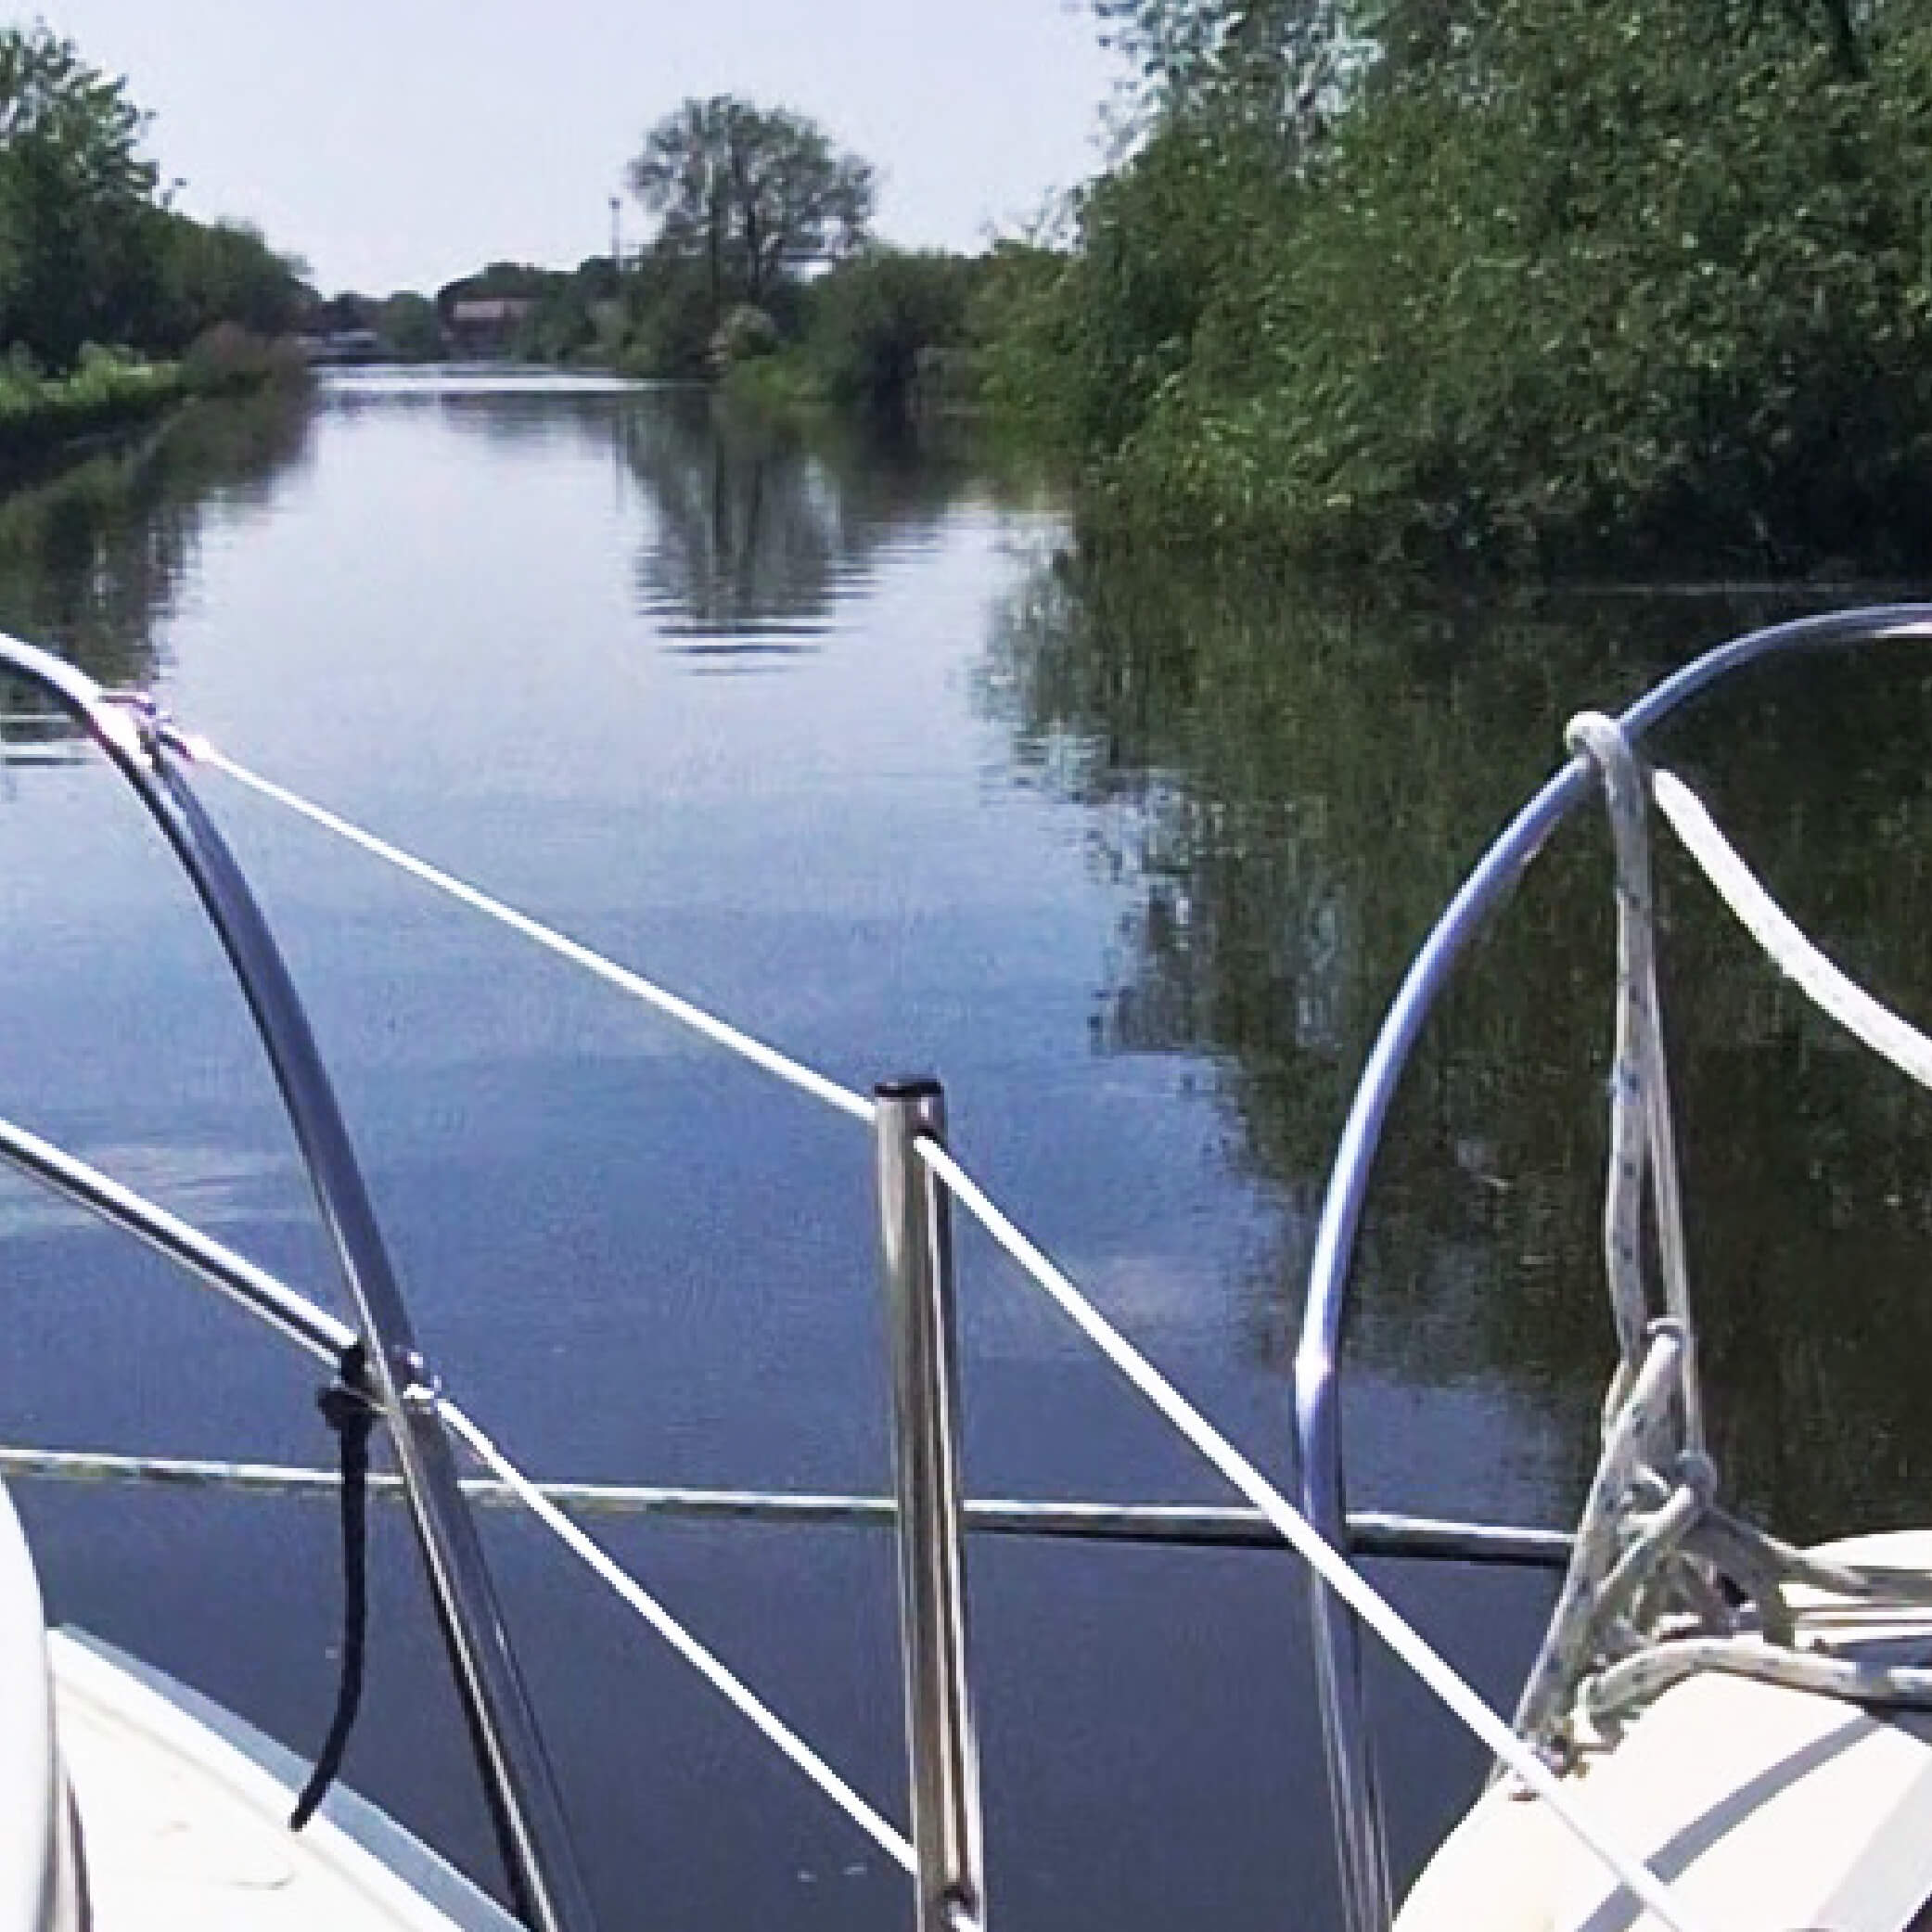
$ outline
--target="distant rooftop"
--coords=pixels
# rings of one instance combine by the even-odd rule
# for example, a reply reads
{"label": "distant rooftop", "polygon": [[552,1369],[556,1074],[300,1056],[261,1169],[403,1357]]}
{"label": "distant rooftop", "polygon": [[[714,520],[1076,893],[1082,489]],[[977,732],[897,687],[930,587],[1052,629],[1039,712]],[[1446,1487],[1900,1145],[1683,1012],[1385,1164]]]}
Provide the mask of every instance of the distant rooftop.
{"label": "distant rooftop", "polygon": [[520,321],[536,304],[532,297],[510,296],[504,297],[459,299],[451,305],[450,321],[456,326],[500,326]]}

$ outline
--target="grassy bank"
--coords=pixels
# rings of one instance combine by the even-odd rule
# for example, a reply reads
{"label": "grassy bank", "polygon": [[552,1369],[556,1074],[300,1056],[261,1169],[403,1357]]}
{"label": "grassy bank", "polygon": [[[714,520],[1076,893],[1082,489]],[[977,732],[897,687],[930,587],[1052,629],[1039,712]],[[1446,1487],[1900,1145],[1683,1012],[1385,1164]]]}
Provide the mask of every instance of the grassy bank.
{"label": "grassy bank", "polygon": [[192,397],[234,393],[306,378],[306,366],[292,346],[224,325],[195,342],[178,361],[150,361],[123,351],[87,346],[73,372],[60,376],[43,375],[23,356],[0,365],[0,465],[19,465],[83,439],[134,427]]}
{"label": "grassy bank", "polygon": [[35,456],[76,439],[136,423],[158,415],[188,392],[182,364],[147,362],[103,352],[89,352],[74,373],[62,377],[43,376],[19,364],[0,367],[0,462]]}

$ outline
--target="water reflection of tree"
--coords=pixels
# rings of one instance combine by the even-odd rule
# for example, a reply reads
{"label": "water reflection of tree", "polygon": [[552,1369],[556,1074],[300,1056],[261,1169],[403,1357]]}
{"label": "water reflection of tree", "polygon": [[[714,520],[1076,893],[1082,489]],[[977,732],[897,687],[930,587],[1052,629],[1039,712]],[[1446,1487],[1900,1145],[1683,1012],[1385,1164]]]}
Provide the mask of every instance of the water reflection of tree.
{"label": "water reflection of tree", "polygon": [[[195,404],[150,438],[98,454],[0,498],[0,629],[54,649],[110,687],[154,683],[160,669],[157,628],[174,611],[195,567],[200,535],[211,506],[241,511],[263,500],[275,479],[305,454],[310,411],[305,397],[277,393],[220,403]],[[15,693],[0,708],[16,710],[28,701]]]}
{"label": "water reflection of tree", "polygon": [[326,382],[322,392],[329,414],[348,420],[392,418],[433,419],[443,427],[502,447],[525,452],[540,446],[570,443],[598,454],[610,449],[614,420],[634,392],[617,382],[573,382],[513,372],[502,377],[454,376],[433,367],[419,373]]}
{"label": "water reflection of tree", "polygon": [[621,475],[641,488],[649,518],[634,572],[638,604],[679,650],[723,660],[812,650],[842,597],[863,591],[887,545],[920,543],[971,481],[983,488],[983,478],[931,441],[887,441],[834,424],[805,425],[731,403],[698,386],[582,388],[516,378],[471,386],[425,377],[330,387],[330,411],[348,416],[432,412],[452,429],[521,449],[561,443],[611,456]]}
{"label": "water reflection of tree", "polygon": [[[1503,610],[1337,611],[1273,589],[1045,562],[1004,613],[987,661],[986,700],[1013,725],[1023,758],[1093,808],[1105,860],[1132,889],[1100,1036],[1108,1050],[1212,1056],[1253,1165],[1299,1210],[1317,1199],[1349,1090],[1408,955],[1480,846],[1555,761],[1567,711],[1627,697],[1671,660],[1770,613],[1739,599],[1553,599]],[[1917,1398],[1914,1363],[1932,1347],[1932,1299],[1919,1291],[1932,1241],[1932,1102],[1838,1040],[1775,981],[1681,862],[1666,859],[1667,990],[1702,1313],[1722,1454],[1734,1488],[1800,1532],[1862,1518],[1924,1516],[1913,1485],[1932,1471],[1932,1419]],[[1609,1344],[1596,1256],[1611,943],[1605,843],[1593,818],[1558,841],[1429,1032],[1395,1120],[1360,1278],[1355,1343],[1364,1358],[1418,1382],[1497,1378],[1551,1415],[1581,1457]],[[1874,654],[1856,672],[1819,663],[1769,672],[1675,732],[1668,747],[1778,891],[1850,968],[1909,1011],[1932,1014],[1931,681],[1908,656]],[[1275,1350],[1291,1327],[1306,1262],[1307,1212],[1288,1213],[1260,1345]]]}
{"label": "water reflection of tree", "polygon": [[912,541],[932,527],[961,487],[963,471],[926,452],[858,442],[847,432],[812,434],[761,413],[722,404],[706,391],[657,391],[621,416],[624,460],[647,494],[653,523],[636,567],[639,601],[669,630],[699,639],[748,639],[765,650],[799,646],[826,627],[838,600],[867,581],[883,544]]}

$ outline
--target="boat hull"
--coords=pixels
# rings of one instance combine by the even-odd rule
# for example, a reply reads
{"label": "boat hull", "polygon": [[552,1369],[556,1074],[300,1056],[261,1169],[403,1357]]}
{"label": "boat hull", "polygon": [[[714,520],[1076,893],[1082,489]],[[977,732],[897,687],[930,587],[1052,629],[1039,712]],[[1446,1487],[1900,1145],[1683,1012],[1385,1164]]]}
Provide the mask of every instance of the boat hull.
{"label": "boat hull", "polygon": [[[1875,1711],[1835,1698],[1730,1675],[1702,1673],[1664,1692],[1612,1747],[1592,1754],[1568,1780],[1595,1823],[1669,1882],[1693,1923],[1716,1927],[1820,1927],[1831,1932],[1906,1932],[1932,1896],[1932,1711]],[[1423,1871],[1398,1917],[1398,1932],[1648,1932],[1657,1925],[1543,1808],[1499,1784],[1482,1798]],[[1793,1591],[1800,1640],[1838,1656],[1895,1663],[1932,1659],[1932,1609],[1848,1605]],[[1819,1552],[1848,1563],[1932,1571],[1932,1530],[1849,1539]]]}

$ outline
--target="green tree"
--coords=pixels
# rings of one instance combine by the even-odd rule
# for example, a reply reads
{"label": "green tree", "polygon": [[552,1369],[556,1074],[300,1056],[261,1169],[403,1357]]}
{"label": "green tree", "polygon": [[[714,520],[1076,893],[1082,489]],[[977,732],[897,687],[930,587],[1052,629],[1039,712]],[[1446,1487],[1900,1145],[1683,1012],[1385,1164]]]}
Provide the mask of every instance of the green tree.
{"label": "green tree", "polygon": [[445,352],[445,338],[436,305],[431,299],[415,291],[398,291],[383,301],[377,311],[376,325],[388,354],[403,362],[425,362],[438,360]]}
{"label": "green tree", "polygon": [[446,316],[455,301],[473,299],[524,298],[540,299],[549,293],[563,278],[561,272],[510,261],[497,261],[473,274],[450,282],[438,290],[435,299],[438,308]]}
{"label": "green tree", "polygon": [[648,250],[627,276],[623,295],[624,365],[637,373],[657,376],[694,376],[708,372],[710,343],[720,316],[710,278],[703,264],[668,244],[659,244]]}
{"label": "green tree", "polygon": [[1092,0],[1103,36],[1130,67],[1132,96],[1143,123],[1189,120],[1242,123],[1302,147],[1323,134],[1366,67],[1375,44],[1363,0]]}
{"label": "green tree", "polygon": [[1779,569],[1825,557],[1885,569],[1932,556],[1932,272],[1923,183],[1931,170],[1932,17],[1912,0],[1095,0],[1104,27],[1144,81],[1137,145],[1081,198],[1074,248],[1054,278],[1032,280],[989,357],[993,398],[1050,428],[1084,460],[1094,526],[1252,544],[1344,567],[1391,560],[1545,566],[1699,556]]}
{"label": "green tree", "polygon": [[773,290],[787,275],[808,263],[838,258],[865,238],[874,209],[876,182],[873,167],[860,158],[836,150],[826,134],[807,117],[726,96],[687,100],[651,130],[626,176],[634,196],[659,222],[659,249],[703,262],[713,323],[736,301],[768,307]]}
{"label": "green tree", "polygon": [[978,266],[970,258],[947,253],[874,248],[860,251],[814,282],[810,288],[806,346],[829,395],[837,402],[885,419],[909,413],[922,375],[935,353],[966,347]]}
{"label": "green tree", "polygon": [[1078,205],[1076,246],[1066,257],[1008,248],[994,263],[979,312],[988,329],[988,395],[1003,412],[1041,427],[1045,439],[1090,457],[1112,454],[1130,443],[1161,396],[1188,373],[1206,317],[1248,299],[1273,252],[1293,230],[1296,185],[1273,136],[1248,126],[1224,129],[1192,115],[1163,122],[1127,161],[1086,190]]}
{"label": "green tree", "polygon": [[253,225],[232,221],[199,222],[170,210],[154,210],[148,219],[147,243],[156,262],[156,305],[145,326],[113,331],[118,336],[139,335],[145,346],[178,351],[217,322],[231,322],[262,337],[283,336],[297,328],[312,298],[303,281],[305,264],[274,249]]}
{"label": "green tree", "polygon": [[117,321],[151,300],[155,258],[144,243],[158,173],[140,147],[146,120],[128,96],[125,83],[87,64],[71,43],[37,25],[0,30],[0,341],[23,341],[41,358],[63,368],[71,365],[87,339],[113,339]]}

